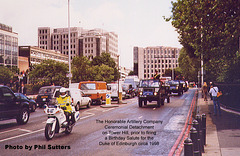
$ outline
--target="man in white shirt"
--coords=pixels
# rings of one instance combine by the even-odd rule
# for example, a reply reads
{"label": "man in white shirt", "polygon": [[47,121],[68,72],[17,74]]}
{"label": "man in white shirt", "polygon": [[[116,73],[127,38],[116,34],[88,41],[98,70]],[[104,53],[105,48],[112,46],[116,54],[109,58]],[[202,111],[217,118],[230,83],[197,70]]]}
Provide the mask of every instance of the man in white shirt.
{"label": "man in white shirt", "polygon": [[214,107],[214,116],[218,115],[217,114],[218,111],[219,115],[220,116],[221,116],[221,112],[220,105],[218,101],[217,94],[219,90],[218,87],[213,84],[213,86],[210,90],[209,93],[212,95]]}

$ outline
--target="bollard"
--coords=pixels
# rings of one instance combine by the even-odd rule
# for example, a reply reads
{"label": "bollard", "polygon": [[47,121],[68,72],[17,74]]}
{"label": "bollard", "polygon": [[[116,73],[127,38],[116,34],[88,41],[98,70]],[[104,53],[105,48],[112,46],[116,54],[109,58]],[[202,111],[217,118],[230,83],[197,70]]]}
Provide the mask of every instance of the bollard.
{"label": "bollard", "polygon": [[197,132],[197,136],[198,142],[197,140],[198,144],[199,154],[201,156],[202,154],[201,149],[202,149],[200,137],[199,130],[199,124],[197,120],[193,120],[193,126],[196,130]]}
{"label": "bollard", "polygon": [[206,114],[202,114],[202,128],[203,138],[203,142],[205,146],[206,144]]}
{"label": "bollard", "polygon": [[184,156],[193,156],[193,144],[191,139],[190,138],[186,138],[184,141]]}
{"label": "bollard", "polygon": [[190,139],[192,140],[193,146],[194,156],[200,156],[199,146],[198,143],[197,132],[195,128],[193,126],[190,131]]}
{"label": "bollard", "polygon": [[196,115],[196,120],[198,121],[199,127],[199,137],[201,144],[200,142],[201,152],[205,153],[204,152],[204,142],[202,128],[202,120],[200,115]]}

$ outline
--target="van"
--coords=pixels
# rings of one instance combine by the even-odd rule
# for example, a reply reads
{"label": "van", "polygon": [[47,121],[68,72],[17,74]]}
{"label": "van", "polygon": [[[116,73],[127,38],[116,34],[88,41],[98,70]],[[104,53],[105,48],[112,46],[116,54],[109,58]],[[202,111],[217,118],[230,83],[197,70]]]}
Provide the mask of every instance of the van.
{"label": "van", "polygon": [[[92,103],[91,98],[90,98],[83,93],[80,89],[74,88],[65,88],[68,90],[67,93],[71,98],[72,102],[72,104],[78,112],[78,110],[79,110],[81,106],[87,106],[85,107],[89,108],[91,104]],[[56,91],[55,97],[59,97],[60,93],[59,92],[60,89]]]}
{"label": "van", "polygon": [[[120,86],[119,88],[118,86],[118,83],[110,83],[112,84],[107,84],[107,90],[111,91],[111,100],[114,100],[112,101],[117,100],[119,99],[118,94],[118,87],[119,89],[119,93],[120,91],[122,94],[123,90],[122,92],[122,86],[123,85],[119,84]],[[123,97],[123,94],[122,95]],[[124,95],[125,97],[125,94]]]}
{"label": "van", "polygon": [[106,102],[107,87],[106,82],[102,81],[83,81],[79,83],[79,89],[81,89],[85,95],[89,96],[92,100],[92,103],[99,104],[101,105],[105,100]]}

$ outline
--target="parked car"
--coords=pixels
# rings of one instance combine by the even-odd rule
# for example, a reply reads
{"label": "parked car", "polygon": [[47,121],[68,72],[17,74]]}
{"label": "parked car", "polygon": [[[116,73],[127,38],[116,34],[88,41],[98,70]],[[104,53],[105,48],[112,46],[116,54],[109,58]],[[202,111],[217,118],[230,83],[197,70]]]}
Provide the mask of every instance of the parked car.
{"label": "parked car", "polygon": [[14,93],[10,88],[6,86],[0,85],[0,118],[1,120],[10,119],[16,119],[18,124],[25,124],[28,122],[30,114],[29,108],[29,104],[28,102],[17,97]]}
{"label": "parked car", "polygon": [[23,100],[21,101],[25,101],[29,103],[29,109],[31,112],[35,112],[35,111],[37,108],[37,104],[35,100],[29,98],[23,94],[21,93],[15,93],[15,95],[17,98]]}
{"label": "parked car", "polygon": [[[81,106],[86,106],[88,108],[90,107],[92,102],[91,98],[87,95],[84,94],[80,89],[74,88],[67,88],[68,92],[67,90],[67,94],[71,97],[72,101],[72,105],[76,107],[74,108],[78,111],[79,110]],[[59,90],[61,89],[57,89],[55,93],[54,97],[57,97],[55,98],[59,97],[60,94]]]}
{"label": "parked car", "polygon": [[123,92],[125,92],[125,97],[128,98],[132,98],[136,96],[135,89],[133,88],[131,83],[123,83],[122,90],[123,88]]}
{"label": "parked car", "polygon": [[168,82],[170,86],[170,93],[178,93],[179,96],[183,94],[183,86],[180,82],[179,80],[170,80],[172,81],[168,81]]}
{"label": "parked car", "polygon": [[37,97],[36,101],[40,108],[44,106],[45,104],[50,105],[48,104],[52,104],[56,102],[56,97],[54,96],[56,91],[56,90],[61,88],[61,86],[43,86],[45,87],[41,87],[37,96]]}
{"label": "parked car", "polygon": [[188,90],[188,86],[186,82],[182,80],[179,80],[179,81],[183,86],[183,90],[186,92]]}

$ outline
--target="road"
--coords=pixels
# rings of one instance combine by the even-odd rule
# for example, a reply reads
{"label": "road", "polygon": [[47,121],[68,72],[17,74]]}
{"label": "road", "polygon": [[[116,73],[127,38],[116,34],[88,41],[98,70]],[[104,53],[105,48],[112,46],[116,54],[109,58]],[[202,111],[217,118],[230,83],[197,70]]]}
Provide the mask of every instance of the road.
{"label": "road", "polygon": [[47,115],[39,108],[31,114],[29,121],[26,125],[17,125],[15,120],[0,121],[0,141],[1,155],[79,155],[88,156],[98,155],[96,156],[107,155],[167,155],[176,141],[183,128],[195,91],[195,89],[191,89],[180,96],[175,95],[171,96],[171,101],[158,109],[156,106],[156,102],[148,103],[148,105],[141,108],[138,107],[138,101],[137,97],[123,101],[128,104],[119,104],[119,107],[107,108],[103,108],[99,106],[93,106],[87,109],[83,107],[80,111],[81,117],[74,127],[72,133],[68,135],[64,134],[56,134],[52,140],[47,141],[44,136],[44,131]]}

